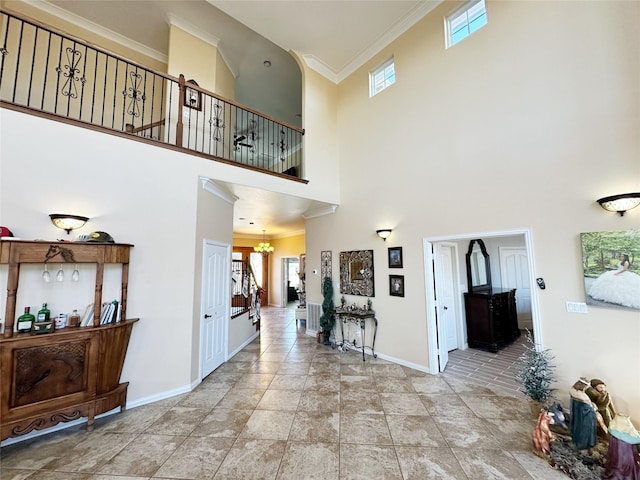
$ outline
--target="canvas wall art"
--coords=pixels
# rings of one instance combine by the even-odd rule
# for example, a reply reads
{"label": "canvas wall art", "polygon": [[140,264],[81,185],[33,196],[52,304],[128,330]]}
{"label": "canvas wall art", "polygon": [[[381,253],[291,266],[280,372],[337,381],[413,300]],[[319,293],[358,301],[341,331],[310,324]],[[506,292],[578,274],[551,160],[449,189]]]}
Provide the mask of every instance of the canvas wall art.
{"label": "canvas wall art", "polygon": [[640,229],[615,232],[590,232],[581,234],[582,256],[586,301],[588,305],[599,307],[640,310]]}

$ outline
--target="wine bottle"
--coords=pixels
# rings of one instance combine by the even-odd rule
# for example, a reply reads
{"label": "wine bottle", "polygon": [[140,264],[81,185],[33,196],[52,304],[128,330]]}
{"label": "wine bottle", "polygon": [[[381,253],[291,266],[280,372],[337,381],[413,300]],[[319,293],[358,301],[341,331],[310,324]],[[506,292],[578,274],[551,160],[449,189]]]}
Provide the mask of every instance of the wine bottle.
{"label": "wine bottle", "polygon": [[80,317],[76,309],[74,309],[72,314],[69,316],[68,323],[70,327],[74,327],[79,326],[80,322]]}
{"label": "wine bottle", "polygon": [[37,317],[37,321],[39,322],[43,322],[51,320],[50,319],[50,311],[47,306],[47,303],[43,303],[43,304],[42,308],[38,311]]}
{"label": "wine bottle", "polygon": [[22,333],[30,332],[34,323],[35,319],[34,315],[30,313],[30,307],[26,306],[24,310],[24,314],[19,316],[17,322],[17,332]]}

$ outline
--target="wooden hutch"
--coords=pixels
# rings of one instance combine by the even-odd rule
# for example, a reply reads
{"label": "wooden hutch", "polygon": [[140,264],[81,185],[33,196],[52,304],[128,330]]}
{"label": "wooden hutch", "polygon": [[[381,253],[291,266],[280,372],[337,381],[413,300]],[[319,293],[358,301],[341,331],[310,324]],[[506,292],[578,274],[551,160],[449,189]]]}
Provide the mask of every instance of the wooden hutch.
{"label": "wooden hutch", "polygon": [[[126,315],[129,260],[131,245],[114,243],[24,241],[2,239],[0,243],[0,264],[8,265],[7,290],[4,333],[0,339],[0,400],[0,440],[51,427],[61,422],[87,418],[89,429],[93,424],[95,416],[119,407],[125,410],[128,382],[120,383],[120,378],[133,324],[139,319],[127,319]],[[45,264],[49,263],[93,263],[96,267],[96,274],[93,319],[87,327],[68,327],[42,334],[18,333],[14,331],[16,316],[16,300],[19,283],[21,265],[29,263]],[[122,264],[121,290],[121,321],[100,326],[104,266],[111,263]]]}

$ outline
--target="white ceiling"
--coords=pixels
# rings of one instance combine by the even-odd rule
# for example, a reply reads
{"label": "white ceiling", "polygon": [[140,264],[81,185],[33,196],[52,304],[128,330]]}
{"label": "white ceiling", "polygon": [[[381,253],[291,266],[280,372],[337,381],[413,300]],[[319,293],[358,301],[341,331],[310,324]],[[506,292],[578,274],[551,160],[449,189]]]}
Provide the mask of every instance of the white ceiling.
{"label": "white ceiling", "polygon": [[277,45],[286,51],[294,51],[302,55],[309,66],[336,83],[342,80],[437,6],[443,0],[295,0],[291,1],[237,0],[207,0],[213,5]]}
{"label": "white ceiling", "polygon": [[[169,42],[169,22],[216,46],[234,74],[245,86],[248,78],[259,78],[259,85],[252,89],[251,103],[240,98],[235,100],[291,124],[299,124],[300,97],[291,103],[291,92],[300,91],[299,72],[296,86],[288,85],[278,75],[276,85],[267,85],[263,61],[269,59],[275,68],[298,68],[288,52],[293,50],[303,57],[308,66],[337,84],[443,1],[441,0],[210,0],[23,0],[55,15],[80,24],[125,45],[166,62]],[[234,233],[262,235],[263,229],[269,237],[304,231],[303,212],[329,206],[316,202],[236,185],[228,185],[229,190],[238,197],[234,212]],[[10,8],[12,0],[6,0],[2,3]]]}

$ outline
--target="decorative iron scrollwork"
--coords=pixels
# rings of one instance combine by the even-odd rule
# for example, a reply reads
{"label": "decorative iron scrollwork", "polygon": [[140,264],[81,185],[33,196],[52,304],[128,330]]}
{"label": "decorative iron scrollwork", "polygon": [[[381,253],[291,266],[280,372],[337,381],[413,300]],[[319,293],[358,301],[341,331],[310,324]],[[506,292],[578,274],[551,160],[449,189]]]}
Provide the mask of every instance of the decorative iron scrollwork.
{"label": "decorative iron scrollwork", "polygon": [[218,102],[213,106],[214,110],[214,115],[209,119],[209,123],[213,128],[213,139],[217,142],[221,142],[223,139],[225,126],[224,121],[224,108]]}
{"label": "decorative iron scrollwork", "polygon": [[280,150],[280,155],[279,157],[280,161],[285,161],[285,154],[287,147],[286,143],[285,142],[285,132],[281,128],[280,133],[280,140],[279,144]]}
{"label": "decorative iron scrollwork", "polygon": [[122,92],[125,98],[130,98],[131,100],[127,109],[127,113],[135,117],[140,117],[140,109],[139,102],[143,102],[147,99],[143,92],[139,87],[142,80],[142,75],[136,72],[132,71],[130,73],[130,78],[131,86],[130,86]]}
{"label": "decorative iron scrollwork", "polygon": [[[82,57],[82,53],[78,50],[68,47],[67,46],[66,52],[68,63],[64,65],[64,69],[59,64],[55,71],[59,74],[61,73],[67,78],[61,90],[62,95],[72,98],[77,98],[78,96],[76,82],[80,81],[83,85],[86,81],[84,76],[79,77],[80,71],[77,67]],[[64,73],[65,70],[69,71]]]}

